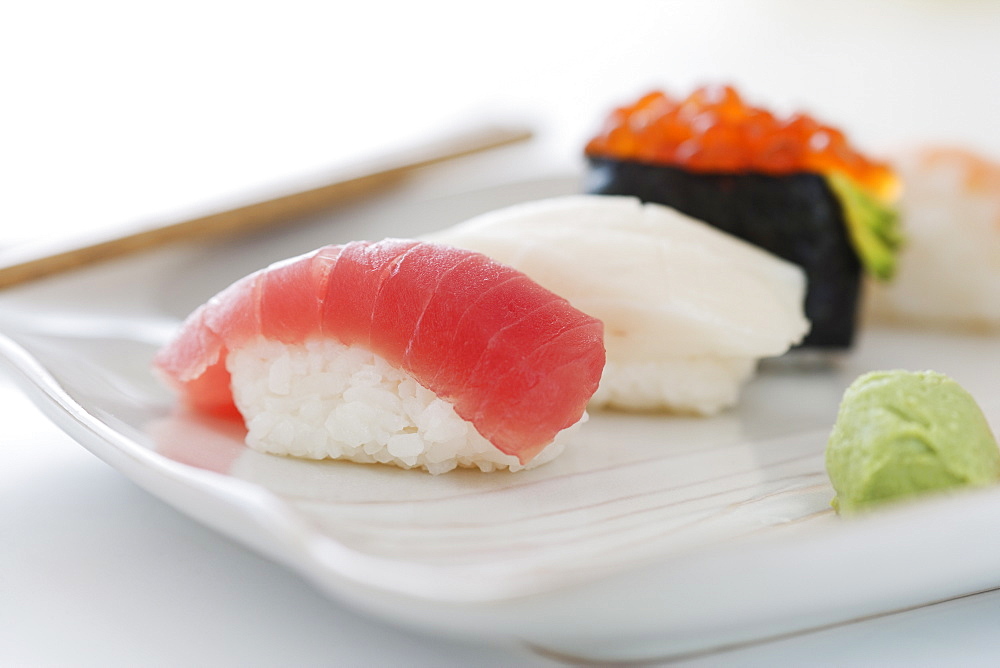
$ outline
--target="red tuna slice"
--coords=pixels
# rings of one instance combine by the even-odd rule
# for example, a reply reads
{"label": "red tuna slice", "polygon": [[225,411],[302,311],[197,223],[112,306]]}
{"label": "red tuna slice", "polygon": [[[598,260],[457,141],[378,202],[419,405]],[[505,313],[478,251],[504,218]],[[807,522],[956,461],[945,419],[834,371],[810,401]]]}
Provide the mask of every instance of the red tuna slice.
{"label": "red tuna slice", "polygon": [[[604,365],[604,359],[588,354],[593,340],[603,338],[602,322],[591,319],[586,320],[575,317],[575,309],[562,299],[547,303],[497,332],[490,340],[477,363],[467,375],[456,412],[472,415],[468,419],[475,424],[482,435],[492,442],[507,442],[511,419],[515,418],[541,427],[553,410],[566,399],[566,393],[577,394],[586,402],[596,390]],[[573,385],[581,379],[594,379],[591,384]],[[510,388],[519,388],[518,395],[506,394]],[[562,430],[572,425],[575,420],[558,427]],[[531,457],[538,452],[521,452]]]}
{"label": "red tuna slice", "polygon": [[186,403],[202,412],[238,416],[232,396],[230,375],[225,366],[228,349],[261,335],[287,343],[295,343],[319,333],[319,306],[321,302],[316,293],[302,288],[316,285],[325,289],[328,274],[340,251],[340,247],[327,247],[278,263],[242,278],[212,298],[189,317],[172,343],[157,353],[154,363],[173,384],[182,386]]}
{"label": "red tuna slice", "polygon": [[[604,357],[599,358],[589,353],[595,337],[602,337],[602,324],[598,321],[581,323],[566,329],[554,338],[534,349],[518,364],[512,365],[506,373],[483,373],[462,393],[462,399],[477,396],[481,398],[468,420],[476,425],[481,434],[493,443],[517,442],[517,433],[533,428],[542,429],[547,417],[559,412],[559,407],[568,400],[568,395],[589,399],[596,390],[604,365]],[[530,459],[542,449],[544,444],[515,453],[520,458]],[[557,430],[569,427],[579,419],[582,412],[574,418],[571,413],[564,413],[565,421]],[[486,369],[495,365],[489,362],[481,368]]]}
{"label": "red tuna slice", "polygon": [[457,271],[462,275],[465,266],[478,261],[477,257],[459,249],[435,244],[418,244],[395,259],[393,269],[387,273],[372,311],[370,349],[392,364],[427,377],[437,370],[438,359],[425,361],[433,364],[411,364],[408,354],[420,322],[430,302],[449,275]]}
{"label": "red tuna slice", "polygon": [[257,273],[238,281],[197,309],[187,320],[173,341],[159,351],[154,359],[154,365],[169,382],[182,390],[186,402],[196,410],[219,415],[238,415],[230,388],[231,377],[224,363],[228,354],[228,341],[253,338],[260,331],[256,303]]}
{"label": "red tuna slice", "polygon": [[[445,381],[450,373],[459,373],[461,368],[471,370],[481,352],[462,339],[458,330],[465,316],[487,292],[517,276],[525,276],[521,272],[491,260],[480,254],[469,253],[466,260],[449,271],[442,273],[440,282],[420,317],[405,355],[404,363],[414,376],[433,382],[440,378]],[[496,325],[490,334],[503,325],[503,310],[480,322],[483,328]],[[473,339],[484,347],[488,340],[485,329],[477,335],[472,331]]]}
{"label": "red tuna slice", "polygon": [[[317,251],[270,266],[260,275],[258,304],[261,333],[265,338],[277,340],[287,343],[295,343],[321,334],[322,312],[325,295],[330,275],[340,256],[341,247],[323,247]],[[303,288],[312,285],[312,290]]]}
{"label": "red tuna slice", "polygon": [[[502,383],[512,374],[522,374],[527,378],[534,377],[540,382],[541,378],[537,373],[538,369],[550,369],[555,365],[546,362],[547,357],[562,353],[570,361],[576,360],[585,365],[596,362],[585,354],[588,342],[592,336],[602,336],[601,322],[582,320],[574,317],[574,308],[564,301],[556,300],[547,303],[516,321],[497,331],[482,349],[480,359],[464,374],[465,382],[462,393],[478,392]],[[527,387],[532,384],[528,379],[520,383]],[[582,345],[582,349],[575,348]]]}
{"label": "red tuna slice", "polygon": [[418,382],[453,404],[459,416],[467,420],[498,449],[526,463],[563,429],[579,420],[600,379],[605,359],[601,323],[511,268],[474,252],[421,242],[391,239],[375,243],[363,242],[332,246],[274,265],[234,283],[190,316],[174,340],[158,353],[154,364],[180,388],[187,402],[203,411],[220,412],[233,407],[225,361],[226,355],[260,336],[296,344],[320,335],[367,348],[412,375]]}
{"label": "red tuna slice", "polygon": [[194,408],[207,413],[234,417],[238,415],[230,389],[230,375],[224,364],[226,350],[222,339],[205,324],[206,315],[211,309],[206,303],[190,316],[178,335],[170,344],[159,351],[154,360],[154,365],[168,381],[183,392],[186,402]]}
{"label": "red tuna slice", "polygon": [[[468,381],[469,376],[487,350],[490,342],[498,331],[504,327],[517,323],[544,304],[560,298],[549,292],[541,293],[534,290],[539,287],[524,274],[517,273],[482,290],[470,303],[468,307],[456,323],[452,325],[453,335],[450,347],[449,364],[442,366],[430,382],[446,387],[463,388]],[[533,348],[509,349],[501,348],[494,349],[493,354],[524,355]]]}
{"label": "red tuna slice", "polygon": [[409,240],[387,239],[377,243],[363,242],[352,242],[344,246],[337,261],[330,274],[323,305],[322,324],[325,334],[333,336],[346,345],[359,345],[370,349],[370,339],[373,309],[386,278],[390,275],[398,258],[419,242]]}

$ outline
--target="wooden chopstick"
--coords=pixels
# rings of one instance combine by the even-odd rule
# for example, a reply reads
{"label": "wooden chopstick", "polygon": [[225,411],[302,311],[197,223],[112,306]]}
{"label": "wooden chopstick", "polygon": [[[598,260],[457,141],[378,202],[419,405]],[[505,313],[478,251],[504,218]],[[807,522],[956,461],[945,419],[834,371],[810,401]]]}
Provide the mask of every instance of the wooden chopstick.
{"label": "wooden chopstick", "polygon": [[533,135],[528,129],[517,127],[492,126],[472,131],[397,154],[393,158],[380,160],[324,185],[223,211],[115,236],[72,242],[68,245],[30,248],[21,251],[16,247],[0,254],[0,289],[99,262],[180,241],[202,239],[252,230],[305,216],[389,187],[398,183],[415,170],[445,161],[526,140]]}

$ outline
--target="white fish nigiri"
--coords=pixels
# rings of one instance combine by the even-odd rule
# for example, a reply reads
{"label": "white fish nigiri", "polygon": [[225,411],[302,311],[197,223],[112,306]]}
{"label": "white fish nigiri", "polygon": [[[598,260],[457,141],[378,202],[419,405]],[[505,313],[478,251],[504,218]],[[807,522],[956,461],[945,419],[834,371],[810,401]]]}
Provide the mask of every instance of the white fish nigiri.
{"label": "white fish nigiri", "polygon": [[642,203],[633,197],[578,195],[526,203],[494,211],[428,236],[432,240],[477,251],[515,267],[580,310],[604,322],[607,365],[591,405],[637,410],[660,409],[710,415],[737,402],[742,385],[751,377],[760,358],[780,355],[803,338],[810,326],[803,313],[805,278],[800,268],[743,241],[667,207]]}

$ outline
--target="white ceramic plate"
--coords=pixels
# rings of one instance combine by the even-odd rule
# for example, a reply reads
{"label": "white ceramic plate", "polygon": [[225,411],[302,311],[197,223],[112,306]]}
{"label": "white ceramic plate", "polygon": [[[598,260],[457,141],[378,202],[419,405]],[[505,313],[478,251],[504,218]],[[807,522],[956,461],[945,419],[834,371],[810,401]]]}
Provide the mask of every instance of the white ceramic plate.
{"label": "white ceramic plate", "polygon": [[562,457],[531,472],[493,474],[460,471],[442,476],[348,463],[302,461],[258,454],[243,447],[240,428],[177,411],[172,397],[148,373],[151,356],[185,314],[232,280],[274,260],[330,242],[420,234],[505,204],[576,191],[574,180],[548,178],[429,200],[405,191],[288,229],[224,245],[175,248],[8,292],[0,300],[0,358],[49,416],[99,457],[185,513],[290,566],[331,595],[392,621],[439,633],[525,644],[556,656],[602,661],[665,658],[845,622],[1000,586],[1000,489],[924,500],[850,522],[834,516],[821,454],[843,389],[859,374],[872,368],[932,368],[952,375],[980,399],[991,421],[1000,419],[994,369],[1000,368],[1000,346],[991,338],[868,328],[855,351],[828,369],[804,369],[788,363],[767,365],[747,388],[739,408],[712,419],[597,413]]}

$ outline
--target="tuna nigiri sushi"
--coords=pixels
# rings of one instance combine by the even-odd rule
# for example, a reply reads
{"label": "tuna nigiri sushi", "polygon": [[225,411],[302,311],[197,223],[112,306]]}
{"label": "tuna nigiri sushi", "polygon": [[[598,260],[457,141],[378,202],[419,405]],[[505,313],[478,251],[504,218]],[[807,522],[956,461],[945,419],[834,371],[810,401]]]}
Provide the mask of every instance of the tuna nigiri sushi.
{"label": "tuna nigiri sushi", "polygon": [[805,281],[802,269],[753,245],[667,207],[643,203],[632,197],[577,195],[530,202],[494,211],[428,236],[432,240],[482,252],[523,271],[545,287],[567,298],[574,306],[604,322],[608,361],[599,388],[590,405],[636,410],[666,410],[710,415],[737,402],[741,386],[750,378],[760,358],[778,356],[802,339],[810,325],[803,313]]}
{"label": "tuna nigiri sushi", "polygon": [[235,282],[189,316],[174,339],[158,352],[153,365],[192,407],[205,412],[241,414],[248,428],[247,444],[260,451],[314,458],[340,458],[364,463],[378,462],[441,473],[457,466],[516,470],[550,460],[561,448],[559,434],[586,419],[585,406],[597,387],[605,360],[601,322],[585,314],[518,271],[475,252],[413,240],[390,239],[330,246],[271,266]]}
{"label": "tuna nigiri sushi", "polygon": [[887,164],[868,158],[849,144],[843,133],[802,113],[782,118],[765,109],[747,104],[733,87],[703,87],[680,99],[656,90],[609,114],[602,129],[586,144],[585,152],[589,165],[587,191],[594,194],[627,195],[671,207],[746,240],[802,267],[807,277],[806,314],[813,326],[801,346],[830,351],[846,350],[853,344],[863,268],[882,281],[891,278],[900,241],[893,204],[899,191],[899,179]]}

